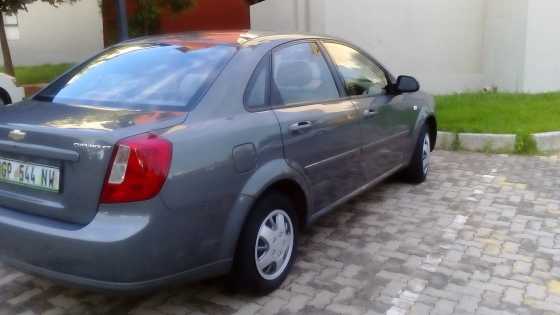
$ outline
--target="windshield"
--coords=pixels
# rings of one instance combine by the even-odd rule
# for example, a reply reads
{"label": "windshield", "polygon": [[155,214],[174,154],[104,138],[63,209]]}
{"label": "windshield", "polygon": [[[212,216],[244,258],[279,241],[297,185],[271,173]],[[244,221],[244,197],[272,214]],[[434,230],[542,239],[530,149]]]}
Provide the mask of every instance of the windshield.
{"label": "windshield", "polygon": [[85,105],[109,107],[153,107],[163,109],[181,109],[186,110],[196,102],[210,83],[236,51],[235,47],[225,45],[206,47],[197,44],[190,47],[184,45],[164,44],[140,44],[134,45],[118,46],[107,50],[68,73],[53,83],[36,96],[37,100],[56,103]]}

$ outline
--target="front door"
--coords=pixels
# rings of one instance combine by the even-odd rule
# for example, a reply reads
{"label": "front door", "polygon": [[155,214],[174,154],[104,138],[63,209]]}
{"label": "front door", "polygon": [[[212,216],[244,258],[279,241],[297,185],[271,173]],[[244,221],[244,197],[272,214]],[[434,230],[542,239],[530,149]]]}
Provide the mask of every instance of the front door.
{"label": "front door", "polygon": [[367,179],[362,168],[360,152],[361,142],[360,136],[361,118],[352,101],[348,99],[341,99],[333,74],[318,45],[313,42],[300,42],[275,49],[272,56],[271,102],[281,127],[283,137],[285,157],[292,166],[304,173],[312,188],[315,210],[320,210],[355,190],[365,183]]}
{"label": "front door", "polygon": [[363,165],[369,180],[375,179],[398,166],[404,161],[404,148],[410,134],[410,128],[402,118],[402,104],[398,101],[400,98],[386,93],[385,89],[388,84],[388,78],[384,71],[371,59],[357,50],[348,46],[333,42],[325,42],[323,44],[343,80],[346,92],[352,99],[359,111],[362,129],[362,143]]}

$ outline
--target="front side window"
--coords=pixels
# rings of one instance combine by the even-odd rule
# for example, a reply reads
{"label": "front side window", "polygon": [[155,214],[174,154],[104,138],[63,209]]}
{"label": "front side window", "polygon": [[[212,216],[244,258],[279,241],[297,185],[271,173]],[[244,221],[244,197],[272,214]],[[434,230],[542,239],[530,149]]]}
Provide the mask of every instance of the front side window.
{"label": "front side window", "polygon": [[373,61],[359,52],[347,46],[334,43],[324,43],[324,45],[343,78],[347,92],[350,96],[367,95],[377,95],[383,93],[388,84],[385,74]]}
{"label": "front side window", "polygon": [[332,74],[324,58],[318,45],[314,43],[302,43],[289,46],[281,49],[273,53],[273,82],[272,101],[274,105],[279,105],[308,102],[317,102],[339,98],[339,94]]}
{"label": "front side window", "polygon": [[148,107],[186,109],[202,92],[236,51],[235,47],[225,45],[204,47],[186,44],[182,45],[170,43],[171,44],[133,44],[114,47],[104,52],[78,67],[50,85],[37,96],[37,100],[56,103],[123,108],[130,107]]}

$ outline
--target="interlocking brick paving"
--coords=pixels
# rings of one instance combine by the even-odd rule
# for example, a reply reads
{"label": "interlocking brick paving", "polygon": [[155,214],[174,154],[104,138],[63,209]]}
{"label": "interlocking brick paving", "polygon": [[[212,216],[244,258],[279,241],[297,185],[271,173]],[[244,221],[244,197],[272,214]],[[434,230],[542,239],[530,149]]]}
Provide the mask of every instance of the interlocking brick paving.
{"label": "interlocking brick paving", "polygon": [[156,294],[136,297],[114,297],[58,286],[49,281],[24,274],[0,265],[0,314],[291,314],[538,314],[560,313],[560,164],[557,157],[527,157],[445,152],[434,153],[432,174],[425,184],[415,186],[393,181],[382,184],[320,220],[302,237],[299,257],[293,271],[281,289],[268,296],[259,298],[243,295],[232,295],[223,290],[222,278],[160,291]]}

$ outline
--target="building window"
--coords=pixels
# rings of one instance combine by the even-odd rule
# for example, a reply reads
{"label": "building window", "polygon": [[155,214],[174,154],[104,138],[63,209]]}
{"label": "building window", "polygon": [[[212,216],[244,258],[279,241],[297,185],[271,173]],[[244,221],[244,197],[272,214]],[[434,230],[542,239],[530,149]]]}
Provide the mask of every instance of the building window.
{"label": "building window", "polygon": [[5,26],[6,36],[8,40],[19,40],[20,38],[19,25],[18,17],[15,13],[14,15],[4,15],[4,22]]}
{"label": "building window", "polygon": [[13,14],[15,15],[4,15],[4,22],[5,26],[18,26],[18,19],[17,15]]}

